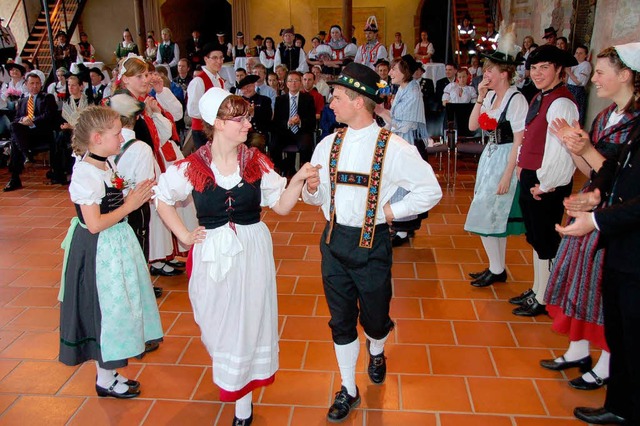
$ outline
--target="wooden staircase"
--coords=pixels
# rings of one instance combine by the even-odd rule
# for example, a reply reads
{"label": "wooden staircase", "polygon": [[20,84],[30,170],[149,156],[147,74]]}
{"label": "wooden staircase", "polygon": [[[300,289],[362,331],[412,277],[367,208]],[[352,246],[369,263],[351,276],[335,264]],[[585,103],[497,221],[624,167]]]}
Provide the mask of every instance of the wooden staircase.
{"label": "wooden staircase", "polygon": [[[48,77],[53,70],[53,58],[50,51],[49,34],[47,30],[47,25],[45,12],[43,8],[30,32],[29,37],[25,45],[20,54],[21,59],[30,61]],[[87,0],[46,0],[49,11],[49,16],[53,38],[61,30],[65,31],[69,40],[76,27],[85,4]]]}

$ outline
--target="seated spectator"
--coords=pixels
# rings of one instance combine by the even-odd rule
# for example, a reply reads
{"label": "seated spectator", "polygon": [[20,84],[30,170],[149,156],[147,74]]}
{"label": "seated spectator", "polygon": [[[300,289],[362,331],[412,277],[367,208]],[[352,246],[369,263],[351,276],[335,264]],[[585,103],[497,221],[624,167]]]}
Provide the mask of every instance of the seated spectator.
{"label": "seated spectator", "polygon": [[[283,94],[283,92],[280,87],[280,83],[278,77],[275,73],[269,73],[267,77],[267,84],[276,92],[277,96],[279,96]],[[275,102],[274,104],[274,109],[275,107]]]}
{"label": "seated spectator", "polygon": [[272,126],[273,136],[269,149],[272,160],[282,173],[294,173],[293,156],[287,156],[287,161],[283,161],[282,156],[283,149],[291,144],[297,146],[300,154],[300,165],[309,162],[311,158],[313,147],[313,134],[316,128],[315,109],[313,98],[308,94],[301,92],[302,84],[302,73],[293,70],[287,77],[286,83],[289,90],[287,94],[279,96],[276,101]]}
{"label": "seated spectator", "polygon": [[258,75],[250,75],[242,79],[238,84],[238,90],[244,99],[248,101],[253,106],[253,116],[251,120],[252,127],[249,132],[246,143],[250,147],[257,147],[262,153],[266,152],[266,142],[271,126],[272,115],[271,101],[267,96],[261,95],[256,92],[256,84],[259,79]]}
{"label": "seated spectator", "polygon": [[111,90],[110,86],[104,83],[105,76],[100,69],[96,67],[94,67],[89,70],[90,83],[85,92],[90,104],[96,105],[100,105],[103,98],[108,98],[111,94]]}
{"label": "seated spectator", "polygon": [[235,70],[235,77],[236,83],[235,81],[235,86],[230,88],[229,93],[241,95],[240,94],[237,89],[239,82],[244,79],[247,75],[247,71],[243,68],[239,68]]}
{"label": "seated spectator", "polygon": [[267,96],[271,101],[272,112],[275,106],[275,102],[277,95],[276,91],[267,84],[267,71],[266,67],[262,64],[256,64],[252,70],[252,74],[258,76],[259,78],[255,83],[256,88],[256,92],[260,95]]}
{"label": "seated spectator", "polygon": [[177,71],[178,71],[177,75],[173,78],[173,82],[181,87],[185,96],[187,92],[187,88],[192,78],[189,74],[189,70],[190,68],[188,59],[183,58],[179,60],[177,67]]}
{"label": "seated spectator", "polygon": [[315,77],[315,87],[328,103],[330,93],[330,89],[329,85],[325,82],[324,76],[322,72],[322,67],[318,65],[314,65],[311,70]]}
{"label": "seated spectator", "polygon": [[466,69],[461,69],[457,74],[457,78],[455,82],[451,83],[445,87],[442,100],[443,105],[450,103],[457,103],[455,104],[467,103],[471,104],[475,102],[477,98],[477,92],[473,87],[468,85],[469,75]]}
{"label": "seated spectator", "polygon": [[303,92],[309,94],[313,97],[314,101],[315,108],[316,114],[316,120],[319,120],[322,111],[324,107],[324,98],[315,87],[315,78],[314,74],[310,72],[303,73],[302,82]]}
{"label": "seated spectator", "polygon": [[14,120],[11,126],[12,139],[11,144],[11,156],[9,168],[12,177],[4,189],[5,192],[12,191],[22,188],[20,176],[24,168],[25,162],[33,162],[32,149],[48,141],[51,147],[53,143],[53,128],[58,116],[57,108],[54,97],[49,94],[41,93],[42,83],[40,77],[34,73],[27,73],[26,84],[28,92],[19,102]]}
{"label": "seated spectator", "polygon": [[58,109],[61,110],[63,104],[67,97],[67,81],[66,77],[68,73],[68,69],[61,67],[56,70],[56,74],[57,82],[52,82],[47,88],[47,93],[52,94],[56,99],[58,105]]}
{"label": "seated spectator", "polygon": [[445,77],[444,77],[436,82],[435,91],[435,95],[438,100],[439,106],[442,102],[445,87],[451,83],[455,81],[457,72],[457,66],[454,62],[450,62],[445,65]]}

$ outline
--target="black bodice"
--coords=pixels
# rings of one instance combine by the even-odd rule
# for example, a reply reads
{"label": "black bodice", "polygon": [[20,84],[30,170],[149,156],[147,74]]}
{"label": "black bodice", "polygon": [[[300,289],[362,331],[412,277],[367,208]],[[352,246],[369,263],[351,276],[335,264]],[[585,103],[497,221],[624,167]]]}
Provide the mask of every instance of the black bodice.
{"label": "black bodice", "polygon": [[[100,214],[103,215],[111,212],[115,210],[119,207],[123,205],[124,201],[124,196],[122,190],[117,189],[112,187],[108,187],[105,182],[105,194],[100,205]],[[74,204],[78,218],[80,219],[81,223],[85,224],[84,218],[79,204]]]}
{"label": "black bodice", "polygon": [[260,204],[261,198],[260,179],[251,184],[243,180],[232,188],[228,190],[216,185],[215,188],[208,187],[202,192],[192,191],[199,224],[207,229],[214,229],[230,222],[241,225],[257,224],[260,220],[261,209]]}
{"label": "black bodice", "polygon": [[502,144],[513,143],[514,137],[512,129],[510,122],[506,119],[506,115],[511,101],[519,92],[515,92],[510,97],[498,120],[498,125],[496,131],[496,144]]}

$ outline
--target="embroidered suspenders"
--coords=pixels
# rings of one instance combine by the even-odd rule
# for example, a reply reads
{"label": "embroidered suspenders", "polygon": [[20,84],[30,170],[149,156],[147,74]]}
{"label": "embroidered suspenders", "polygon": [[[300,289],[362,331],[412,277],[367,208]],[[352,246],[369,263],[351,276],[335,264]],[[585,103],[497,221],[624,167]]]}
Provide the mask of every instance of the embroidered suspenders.
{"label": "embroidered suspenders", "polygon": [[325,242],[329,244],[335,220],[335,194],[337,183],[343,184],[368,185],[365,212],[359,246],[365,248],[371,248],[373,243],[375,231],[375,220],[377,212],[384,157],[391,132],[381,128],[377,139],[371,166],[370,173],[367,180],[363,175],[354,173],[345,173],[337,171],[337,166],[346,129],[344,128],[338,131],[331,148],[329,159],[330,198],[329,217],[329,230]]}

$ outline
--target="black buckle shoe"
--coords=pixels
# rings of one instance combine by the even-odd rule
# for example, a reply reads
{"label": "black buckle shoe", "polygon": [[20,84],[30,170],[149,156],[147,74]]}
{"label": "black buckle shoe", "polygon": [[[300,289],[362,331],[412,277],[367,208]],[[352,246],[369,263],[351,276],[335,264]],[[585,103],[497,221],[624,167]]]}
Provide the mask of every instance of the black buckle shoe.
{"label": "black buckle shoe", "polygon": [[561,357],[562,361],[558,362],[554,359],[545,359],[540,361],[540,365],[544,368],[550,370],[557,371],[561,371],[566,369],[575,367],[579,367],[581,372],[584,373],[590,370],[592,365],[592,360],[591,355],[574,361],[566,361],[562,355]]}
{"label": "black buckle shoe", "polygon": [[384,383],[386,376],[386,358],[383,351],[380,355],[370,355],[370,342],[367,338],[366,345],[367,351],[369,355],[368,374],[371,381],[375,384],[380,384]]}
{"label": "black buckle shoe", "polygon": [[494,274],[490,271],[482,276],[471,282],[471,285],[478,288],[485,287],[491,285],[496,282],[506,282],[507,276],[506,270],[499,274]]}
{"label": "black buckle shoe", "polygon": [[[133,390],[138,390],[140,387],[140,383],[139,381],[128,379],[130,380],[128,380],[124,382],[119,382],[128,386]],[[119,381],[118,379],[119,373],[116,372],[114,375],[114,378]]]}
{"label": "black buckle shoe", "polygon": [[607,378],[603,379],[593,372],[593,370],[586,371],[586,373],[590,374],[596,382],[588,382],[581,376],[573,380],[569,381],[569,385],[574,388],[580,390],[595,390],[600,388],[609,383],[609,379]]}
{"label": "black buckle shoe", "polygon": [[532,289],[529,289],[517,296],[513,297],[508,300],[511,304],[517,305],[521,305],[530,297],[535,296],[535,294]]}
{"label": "black buckle shoe", "polygon": [[358,388],[356,386],[356,396],[354,397],[349,395],[346,388],[342,386],[340,391],[335,393],[335,399],[327,414],[327,421],[334,423],[341,422],[347,418],[352,409],[356,407],[360,404],[361,400]]}
{"label": "black buckle shoe", "polygon": [[546,309],[546,305],[541,304],[536,300],[535,296],[531,296],[525,300],[525,301],[520,307],[516,308],[512,311],[513,314],[519,316],[534,317],[543,314],[549,315]]}
{"label": "black buckle shoe", "polygon": [[95,389],[96,387],[96,392],[99,397],[107,397],[109,396],[120,399],[127,399],[134,398],[140,395],[140,389],[134,389],[129,387],[127,391],[123,393],[119,393],[114,390],[115,386],[119,383],[116,379],[113,384],[108,388],[104,388],[96,384]]}
{"label": "black buckle shoe", "polygon": [[625,419],[609,411],[603,407],[599,408],[581,407],[574,408],[574,416],[580,420],[591,424],[602,425],[617,424],[622,425],[626,423]]}

